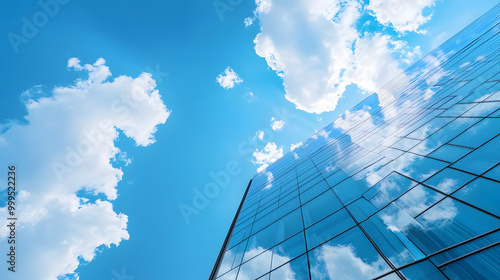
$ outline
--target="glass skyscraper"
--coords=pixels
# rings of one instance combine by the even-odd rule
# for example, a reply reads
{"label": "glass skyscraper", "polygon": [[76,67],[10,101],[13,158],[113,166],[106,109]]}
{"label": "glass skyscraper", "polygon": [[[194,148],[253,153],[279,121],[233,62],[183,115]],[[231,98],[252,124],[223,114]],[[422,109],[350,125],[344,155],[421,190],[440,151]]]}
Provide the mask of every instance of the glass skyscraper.
{"label": "glass skyscraper", "polygon": [[250,181],[211,276],[211,280],[366,279],[500,279],[500,5],[498,5],[368,98],[256,176]]}

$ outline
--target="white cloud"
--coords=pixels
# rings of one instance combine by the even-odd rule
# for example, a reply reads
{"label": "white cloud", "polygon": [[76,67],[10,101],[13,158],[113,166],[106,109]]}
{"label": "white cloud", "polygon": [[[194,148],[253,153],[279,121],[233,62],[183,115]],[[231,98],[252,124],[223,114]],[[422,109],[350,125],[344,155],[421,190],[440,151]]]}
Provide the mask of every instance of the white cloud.
{"label": "white cloud", "polygon": [[248,101],[248,103],[252,103],[253,101],[257,100],[257,96],[254,96],[256,95],[252,92],[247,92],[246,95],[246,97]]}
{"label": "white cloud", "polygon": [[283,156],[283,147],[278,148],[276,144],[273,142],[268,142],[262,151],[256,150],[253,154],[254,158],[256,159],[251,161],[253,162],[251,163],[261,165],[256,171],[260,172],[266,169],[269,165],[277,160]]}
{"label": "white cloud", "polygon": [[216,80],[220,85],[222,87],[225,89],[229,89],[234,87],[235,85],[240,83],[243,82],[243,78],[242,80],[235,71],[228,66],[225,70],[224,73],[219,74]]}
{"label": "white cloud", "polygon": [[293,144],[291,145],[290,150],[291,151],[292,151],[304,145],[303,144],[302,142],[298,142],[300,143]]}
{"label": "white cloud", "polygon": [[[94,258],[97,247],[117,245],[128,238],[126,215],[114,212],[112,201],[117,198],[117,186],[124,172],[110,163],[116,159],[128,162],[127,155],[115,146],[114,142],[119,136],[119,130],[135,141],[137,145],[146,146],[154,142],[154,135],[157,125],[165,123],[170,113],[165,106],[150,74],[144,72],[136,78],[121,76],[108,81],[112,74],[102,58],[95,63],[81,66],[79,59],[73,58],[68,61],[68,68],[88,72],[89,79],[77,80],[73,86],[55,88],[52,92],[26,101],[27,115],[27,124],[14,124],[1,135],[0,154],[0,165],[5,166],[12,162],[16,162],[22,184],[19,199],[17,236],[23,245],[17,247],[18,262],[28,269],[20,269],[14,274],[9,275],[10,279],[30,279],[53,280],[62,275],[72,274],[79,265],[79,257],[88,262]],[[92,202],[76,194],[86,189],[90,195],[100,193],[105,195],[107,201],[99,200]],[[0,243],[4,243],[7,236],[6,227],[0,227]],[[0,218],[4,220],[7,213],[6,208],[0,208]],[[0,279],[7,272],[4,268],[0,273]],[[0,186],[6,186],[5,182],[0,181]]]}
{"label": "white cloud", "polygon": [[266,134],[262,131],[257,131],[256,134],[253,139],[254,141],[257,137],[259,140],[263,140],[263,139],[265,135]]}
{"label": "white cloud", "polygon": [[257,7],[256,11],[260,13],[267,13],[271,10],[272,4],[272,0],[256,0],[256,3]]}
{"label": "white cloud", "polygon": [[410,32],[425,33],[425,31],[419,29],[423,24],[430,20],[432,14],[424,15],[424,9],[434,6],[436,0],[370,0],[370,3],[367,8],[372,11],[378,22],[387,26],[391,25],[396,31],[401,33]]}
{"label": "white cloud", "polygon": [[446,193],[450,193],[455,189],[458,184],[457,180],[450,178],[446,178],[442,180],[437,186],[438,189]]}
{"label": "white cloud", "polygon": [[365,7],[357,0],[286,0],[262,1],[257,1],[256,14],[261,24],[261,31],[254,40],[256,53],[266,59],[267,64],[282,78],[286,93],[285,98],[295,104],[298,109],[313,113],[333,111],[344,94],[346,87],[353,84],[358,86],[363,92],[373,92],[401,72],[400,62],[409,63],[420,53],[418,48],[411,50],[404,41],[394,40],[390,36],[377,33],[364,33],[357,29]]}
{"label": "white cloud", "polygon": [[384,85],[387,82],[402,72],[397,61],[391,57],[393,50],[388,47],[394,43],[388,35],[382,35],[377,33],[372,36],[366,36],[357,40],[355,44],[355,49],[353,57],[353,67],[346,69],[345,75],[345,79],[357,85],[362,90],[369,92],[374,92]]}
{"label": "white cloud", "polygon": [[328,139],[330,136],[330,132],[325,129],[320,130],[322,131],[317,132],[317,136],[318,135],[322,137],[327,140],[328,140]]}
{"label": "white cloud", "polygon": [[245,28],[246,27],[248,27],[252,25],[254,21],[254,18],[248,17],[244,19]]}
{"label": "white cloud", "polygon": [[274,131],[276,131],[280,130],[284,127],[285,123],[283,120],[277,120],[273,117],[271,120],[271,126]]}

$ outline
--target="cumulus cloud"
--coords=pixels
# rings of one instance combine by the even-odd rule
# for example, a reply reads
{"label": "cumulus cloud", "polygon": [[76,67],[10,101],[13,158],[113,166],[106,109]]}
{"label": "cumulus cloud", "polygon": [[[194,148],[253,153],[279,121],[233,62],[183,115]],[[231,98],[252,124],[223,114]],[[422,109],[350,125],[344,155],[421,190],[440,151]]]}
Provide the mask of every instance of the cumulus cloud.
{"label": "cumulus cloud", "polygon": [[392,78],[397,76],[402,71],[399,67],[399,63],[391,56],[395,49],[389,47],[393,44],[397,44],[387,35],[382,35],[377,33],[371,36],[366,36],[357,40],[355,44],[352,67],[346,69],[344,76],[346,81],[356,85],[362,90],[368,92],[374,92],[381,87]]}
{"label": "cumulus cloud", "polygon": [[261,24],[260,32],[254,40],[256,53],[266,60],[267,64],[282,78],[286,93],[285,98],[296,105],[298,109],[313,113],[333,111],[349,85],[356,85],[363,92],[374,92],[402,71],[400,64],[410,62],[419,54],[419,48],[411,49],[405,42],[380,33],[372,32],[363,32],[358,27],[362,16],[366,13],[364,4],[355,0],[284,0],[264,1],[256,0],[257,6],[255,13]]}
{"label": "cumulus cloud", "polygon": [[257,169],[257,173],[265,170],[269,165],[277,160],[283,156],[283,147],[278,148],[276,144],[273,142],[268,142],[262,151],[259,151],[257,148],[253,154],[256,160],[252,160],[252,163],[261,166]]}
{"label": "cumulus cloud", "polygon": [[424,16],[424,9],[431,7],[435,4],[436,0],[371,0],[367,7],[381,24],[388,26],[391,25],[396,31],[401,33],[410,32],[425,33],[424,29],[423,31],[418,29],[431,18],[431,12]]}
{"label": "cumulus cloud", "polygon": [[271,126],[274,131],[276,131],[280,130],[284,127],[285,123],[283,120],[277,120],[273,117],[272,119],[271,117]]}
{"label": "cumulus cloud", "polygon": [[234,87],[235,85],[240,83],[243,82],[243,78],[242,80],[235,71],[228,66],[223,73],[219,74],[216,80],[220,85],[222,87],[225,89],[229,89]]}
{"label": "cumulus cloud", "polygon": [[[68,62],[69,69],[88,73],[88,79],[78,79],[72,86],[54,88],[49,94],[35,95],[26,95],[26,124],[14,124],[0,134],[0,163],[3,167],[15,161],[22,183],[18,203],[18,239],[24,242],[17,249],[18,262],[28,269],[20,269],[8,279],[30,279],[53,280],[62,275],[73,274],[82,260],[90,261],[95,257],[96,249],[105,246],[109,247],[129,238],[126,215],[114,212],[112,201],[117,198],[117,185],[123,174],[121,169],[111,164],[121,160],[130,163],[125,153],[114,145],[121,131],[141,146],[147,146],[155,142],[154,135],[158,125],[165,123],[170,113],[165,106],[150,74],[143,73],[137,77],[121,76],[110,80],[111,74],[103,59],[98,59],[96,63],[81,65],[79,59],[71,58]],[[7,232],[4,226],[0,228],[0,243],[6,243]],[[4,206],[0,211],[0,218],[5,219],[7,211]],[[87,199],[96,194],[101,194],[99,199]],[[4,278],[6,270],[1,270],[0,278]],[[7,186],[2,180],[0,186]]]}

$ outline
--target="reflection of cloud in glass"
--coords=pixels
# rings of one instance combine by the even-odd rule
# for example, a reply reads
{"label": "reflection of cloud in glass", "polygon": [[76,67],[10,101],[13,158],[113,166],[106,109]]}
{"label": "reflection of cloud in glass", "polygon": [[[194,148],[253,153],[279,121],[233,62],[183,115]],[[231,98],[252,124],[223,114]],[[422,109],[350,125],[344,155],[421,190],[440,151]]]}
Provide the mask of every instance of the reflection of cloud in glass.
{"label": "reflection of cloud in glass", "polygon": [[[225,254],[220,265],[218,270],[217,277],[225,273],[230,270],[235,257],[235,252],[234,254],[232,250],[228,250]],[[237,271],[232,271],[220,278],[217,279],[226,279],[224,280],[234,279]]]}
{"label": "reflection of cloud in glass", "polygon": [[[454,204],[453,200],[448,199],[441,202],[434,207],[434,211],[427,211],[420,217],[425,220],[427,229],[437,228],[448,225],[448,222],[452,222],[458,213],[458,209]],[[415,227],[424,229],[424,227],[405,211],[400,208],[395,206],[392,211],[384,211],[380,217],[386,225],[391,231],[406,231],[411,225]],[[416,192],[412,198],[418,201],[422,201],[427,199],[425,192]],[[420,207],[415,204],[407,205],[411,209],[407,212],[415,212],[421,211]]]}
{"label": "reflection of cloud in glass", "polygon": [[437,188],[442,191],[448,193],[449,193],[455,189],[456,189],[456,185],[458,185],[458,184],[457,180],[449,178],[445,178],[438,184]]}
{"label": "reflection of cloud in glass", "polygon": [[311,274],[314,279],[328,279],[359,280],[372,278],[386,271],[386,262],[379,256],[377,260],[371,263],[367,263],[356,255],[355,248],[350,245],[331,246],[327,244],[319,248],[314,257],[316,258],[317,264],[311,267]]}
{"label": "reflection of cloud in glass", "polygon": [[396,211],[392,211],[392,213],[388,213],[388,211],[386,211],[380,214],[380,217],[387,227],[389,229],[394,232],[403,231],[408,227],[411,225],[413,225],[417,227],[423,227],[418,223],[408,214],[404,211],[398,207]]}
{"label": "reflection of cloud in glass", "polygon": [[447,61],[452,52],[445,54],[442,50],[438,50],[435,54],[426,56],[422,60],[425,64],[422,69],[420,73],[417,73],[418,77],[425,77],[427,81],[425,81],[427,85],[432,86],[436,84],[440,80],[444,77],[450,75],[450,71],[445,71],[442,67],[443,62]]}
{"label": "reflection of cloud in glass", "polygon": [[266,174],[267,178],[267,182],[265,188],[264,186],[264,190],[270,189],[273,185],[274,177],[273,178],[273,173],[269,171]]}
{"label": "reflection of cloud in glass", "polygon": [[426,226],[439,227],[446,225],[450,222],[454,220],[458,213],[458,209],[455,205],[455,202],[451,199],[446,199],[441,202],[434,207],[432,211],[427,211],[420,217],[426,222]]}
{"label": "reflection of cloud in glass", "polygon": [[410,191],[397,200],[397,203],[409,214],[415,217],[417,215],[421,213],[426,209],[436,202],[442,199],[443,195],[439,193],[433,191],[421,185],[418,185]]}
{"label": "reflection of cloud in glass", "polygon": [[[216,279],[225,280],[234,280],[236,277],[236,273],[238,276],[237,280],[253,280],[269,272],[270,270],[271,256],[273,262],[282,263],[287,263],[282,266],[273,274],[273,278],[287,280],[296,280],[296,274],[292,269],[290,265],[290,257],[281,255],[274,253],[274,256],[271,250],[266,250],[261,247],[257,247],[246,252],[245,255],[252,259],[242,265],[240,269],[235,269],[225,274],[221,277]],[[219,275],[223,274],[231,268],[231,263],[223,260],[220,267],[218,276]],[[231,260],[234,259],[234,253],[227,251],[231,253],[225,255]]]}

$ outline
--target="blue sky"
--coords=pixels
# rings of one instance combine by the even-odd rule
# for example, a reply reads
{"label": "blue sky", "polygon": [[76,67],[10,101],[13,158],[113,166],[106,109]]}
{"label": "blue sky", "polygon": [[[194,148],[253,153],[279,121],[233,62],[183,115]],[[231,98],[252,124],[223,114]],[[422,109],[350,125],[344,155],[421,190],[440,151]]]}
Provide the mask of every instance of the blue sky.
{"label": "blue sky", "polygon": [[[494,6],[498,1],[437,0],[406,1],[281,1],[277,0],[205,1],[53,1],[40,1],[54,4],[47,13],[37,1],[2,2],[0,33],[5,35],[1,43],[3,86],[0,105],[0,169],[16,163],[19,183],[19,230],[19,268],[15,275],[1,267],[1,279],[29,279],[35,275],[48,279],[75,279],[126,279],[126,275],[141,279],[206,279],[209,275],[247,184],[261,166],[269,163],[337,118],[383,84]],[[139,102],[127,105],[129,112],[125,118],[112,119],[117,130],[103,136],[111,147],[98,143],[94,152],[73,167],[70,176],[54,179],[54,162],[67,158],[70,150],[82,143],[81,129],[89,129],[109,116],[112,99],[133,93],[134,86],[148,93]],[[217,183],[212,174],[228,174],[229,182],[196,207],[192,201],[207,187]],[[5,256],[7,233],[0,231],[0,253]],[[25,29],[25,21],[39,23],[35,30]],[[183,215],[179,207],[195,211]],[[0,182],[5,183],[6,171]]]}

